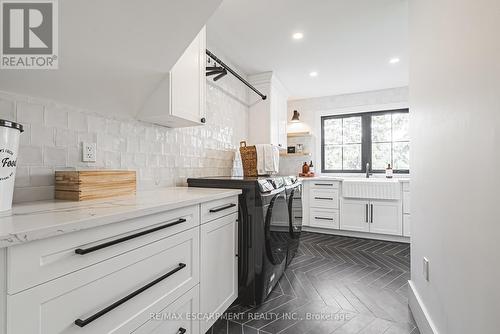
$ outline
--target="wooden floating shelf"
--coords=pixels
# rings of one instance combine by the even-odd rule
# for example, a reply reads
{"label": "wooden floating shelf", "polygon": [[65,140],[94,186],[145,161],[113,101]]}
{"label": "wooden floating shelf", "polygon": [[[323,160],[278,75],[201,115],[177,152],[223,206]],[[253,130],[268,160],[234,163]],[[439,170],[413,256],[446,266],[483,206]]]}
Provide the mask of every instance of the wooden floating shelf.
{"label": "wooden floating shelf", "polygon": [[288,132],[287,137],[307,137],[311,136],[311,133],[309,132],[297,132],[293,133],[289,133]]}
{"label": "wooden floating shelf", "polygon": [[280,156],[287,157],[294,157],[307,156],[311,156],[311,153],[280,153]]}

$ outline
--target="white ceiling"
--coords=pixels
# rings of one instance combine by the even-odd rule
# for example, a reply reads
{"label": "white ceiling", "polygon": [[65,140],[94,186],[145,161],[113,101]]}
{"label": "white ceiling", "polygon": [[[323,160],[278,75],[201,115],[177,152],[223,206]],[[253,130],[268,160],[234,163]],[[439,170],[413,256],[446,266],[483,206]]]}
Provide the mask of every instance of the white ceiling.
{"label": "white ceiling", "polygon": [[[208,46],[219,50],[248,74],[252,74],[267,71],[274,71],[294,98],[301,98],[367,91],[408,85],[408,0],[225,0],[209,21],[207,26]],[[291,39],[294,32],[302,32],[305,37],[299,41]],[[390,65],[389,60],[395,57],[400,58],[400,63]],[[313,71],[318,71],[318,76],[313,78],[308,75]]]}

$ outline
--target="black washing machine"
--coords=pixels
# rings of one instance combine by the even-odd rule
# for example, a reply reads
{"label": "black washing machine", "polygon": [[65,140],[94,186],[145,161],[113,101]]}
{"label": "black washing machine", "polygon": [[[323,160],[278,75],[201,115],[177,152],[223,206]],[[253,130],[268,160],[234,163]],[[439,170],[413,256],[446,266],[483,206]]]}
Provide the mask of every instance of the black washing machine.
{"label": "black washing machine", "polygon": [[250,305],[259,305],[265,300],[283,274],[287,261],[291,239],[289,209],[285,180],[281,177],[211,177],[207,178],[188,178],[188,186],[193,187],[242,189],[243,193],[239,197],[239,290],[238,299],[241,304]]}

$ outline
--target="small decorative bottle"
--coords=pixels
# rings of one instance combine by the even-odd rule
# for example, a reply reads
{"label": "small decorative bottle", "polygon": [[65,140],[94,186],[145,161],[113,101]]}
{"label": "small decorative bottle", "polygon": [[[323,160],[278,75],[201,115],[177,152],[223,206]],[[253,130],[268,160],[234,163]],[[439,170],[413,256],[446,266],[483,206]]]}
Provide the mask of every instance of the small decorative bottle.
{"label": "small decorative bottle", "polygon": [[315,174],[314,173],[315,171],[314,166],[312,160],[309,165],[309,173]]}
{"label": "small decorative bottle", "polygon": [[385,172],[386,178],[392,178],[393,176],[393,170],[390,163],[389,165],[388,163],[388,167],[387,167]]}
{"label": "small decorative bottle", "polygon": [[309,166],[308,166],[307,162],[304,162],[304,163],[302,167],[302,174],[304,174],[304,175],[308,174],[309,170]]}

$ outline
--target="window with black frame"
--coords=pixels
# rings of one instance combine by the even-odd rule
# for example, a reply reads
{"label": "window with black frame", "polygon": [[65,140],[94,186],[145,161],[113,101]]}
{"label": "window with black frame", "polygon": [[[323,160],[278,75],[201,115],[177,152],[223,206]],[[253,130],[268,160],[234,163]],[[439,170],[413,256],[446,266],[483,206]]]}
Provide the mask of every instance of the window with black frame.
{"label": "window with black frame", "polygon": [[384,172],[390,163],[395,173],[409,173],[409,156],[410,152],[409,129],[409,114],[408,109],[393,110],[353,114],[325,116],[321,117],[322,135],[321,141],[322,167],[322,173],[355,173],[366,172],[366,165],[368,162],[373,172]]}

